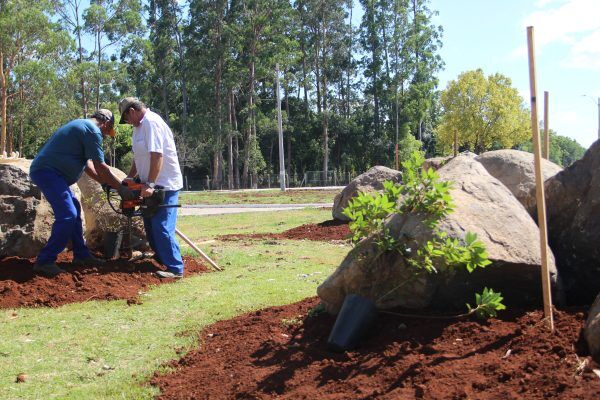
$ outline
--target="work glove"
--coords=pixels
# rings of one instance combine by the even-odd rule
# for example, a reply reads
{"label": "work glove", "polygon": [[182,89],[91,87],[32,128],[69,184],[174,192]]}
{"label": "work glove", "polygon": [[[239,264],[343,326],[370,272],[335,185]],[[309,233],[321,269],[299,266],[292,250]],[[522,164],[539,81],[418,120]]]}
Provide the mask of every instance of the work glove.
{"label": "work glove", "polygon": [[117,190],[118,193],[122,199],[123,200],[132,200],[136,198],[136,197],[133,191],[131,190],[126,186],[122,184],[121,184]]}

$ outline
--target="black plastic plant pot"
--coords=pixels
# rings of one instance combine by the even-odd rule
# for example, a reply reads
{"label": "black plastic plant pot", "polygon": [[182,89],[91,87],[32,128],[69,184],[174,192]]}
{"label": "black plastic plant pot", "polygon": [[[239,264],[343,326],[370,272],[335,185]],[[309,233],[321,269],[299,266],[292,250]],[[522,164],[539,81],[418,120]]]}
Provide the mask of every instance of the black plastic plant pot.
{"label": "black plastic plant pot", "polygon": [[347,294],[345,298],[342,306],[328,339],[328,347],[334,351],[341,352],[355,348],[368,330],[377,315],[377,310],[375,305],[370,299],[353,294]]}
{"label": "black plastic plant pot", "polygon": [[117,232],[104,232],[103,237],[104,257],[107,259],[111,259],[119,257],[119,252],[121,245],[123,237],[123,231]]}

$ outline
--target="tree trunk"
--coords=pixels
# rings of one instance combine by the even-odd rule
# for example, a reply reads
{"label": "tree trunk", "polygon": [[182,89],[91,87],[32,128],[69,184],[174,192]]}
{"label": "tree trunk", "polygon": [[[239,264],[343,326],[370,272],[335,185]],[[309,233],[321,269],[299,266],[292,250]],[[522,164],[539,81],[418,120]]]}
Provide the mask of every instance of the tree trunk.
{"label": "tree trunk", "polygon": [[101,75],[101,33],[99,28],[96,35],[97,37],[97,48],[98,52],[97,63],[97,83],[96,87],[97,91],[96,96],[96,110],[100,108],[100,97]]}
{"label": "tree trunk", "polygon": [[230,89],[228,93],[228,117],[229,121],[228,144],[228,188],[229,190],[233,189],[234,184],[233,177],[233,158],[234,160],[233,151],[233,114],[234,112],[232,99],[233,95],[231,89]]}
{"label": "tree trunk", "polygon": [[1,115],[0,146],[0,157],[6,152],[7,118],[7,111],[8,89],[8,82],[7,77],[10,73],[10,64],[7,64],[8,68],[5,69],[4,64],[5,64],[4,55],[1,51],[0,54],[0,110]]}

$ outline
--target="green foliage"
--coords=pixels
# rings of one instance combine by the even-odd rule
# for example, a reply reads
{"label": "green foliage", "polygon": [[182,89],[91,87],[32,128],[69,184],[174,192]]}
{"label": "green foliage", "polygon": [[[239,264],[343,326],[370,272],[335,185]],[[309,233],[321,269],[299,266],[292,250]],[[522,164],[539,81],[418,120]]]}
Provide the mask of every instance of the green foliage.
{"label": "green foliage", "polygon": [[400,188],[392,182],[386,181],[384,184],[384,192],[372,194],[360,193],[354,199],[350,200],[348,206],[344,209],[343,213],[351,219],[349,227],[353,234],[352,239],[353,243],[357,243],[363,238],[368,236],[374,234],[379,247],[386,250],[391,250],[396,246],[396,242],[385,226],[385,222],[386,218],[397,210],[397,200],[400,193]]}
{"label": "green foliage", "polygon": [[486,286],[481,294],[475,293],[476,302],[475,303],[476,307],[471,307],[471,305],[467,303],[467,307],[469,311],[469,314],[474,314],[480,318],[485,319],[497,316],[497,311],[506,309],[506,306],[502,302],[503,298],[500,293],[494,292],[493,289],[488,289]]}
{"label": "green foliage", "polygon": [[433,272],[437,273],[436,265],[440,265],[443,270],[452,270],[464,267],[469,273],[473,272],[476,268],[483,268],[491,263],[488,259],[487,252],[483,243],[477,240],[477,235],[471,232],[467,232],[464,240],[465,244],[463,246],[457,238],[449,238],[445,232],[435,232],[434,238],[417,251],[417,257],[409,259],[409,263],[417,269],[422,268],[429,272]]}
{"label": "green foliage", "polygon": [[485,78],[482,69],[468,71],[461,74],[456,81],[451,81],[441,95],[441,104],[444,110],[441,122],[437,129],[438,137],[438,145],[443,153],[448,153],[452,148],[456,134],[459,147],[468,149],[478,153],[495,148],[511,148],[524,142],[530,135],[530,125],[529,114],[523,106],[521,97],[509,78],[497,73]]}
{"label": "green foliage", "polygon": [[425,160],[422,152],[413,152],[410,158],[406,161],[402,163],[403,169],[403,182],[400,186],[400,190],[404,196],[400,209],[401,213],[424,213],[427,217],[427,222],[430,227],[434,227],[438,221],[452,211],[453,205],[451,197],[449,193],[451,186],[451,182],[440,181],[439,176],[432,168],[426,170],[421,167]]}
{"label": "green foliage", "polygon": [[[576,161],[582,158],[586,150],[586,149],[573,139],[558,134],[551,129],[549,130],[550,141],[550,161],[551,161],[563,167],[567,167]],[[518,149],[529,152],[533,152],[532,140],[529,140],[521,145]]]}

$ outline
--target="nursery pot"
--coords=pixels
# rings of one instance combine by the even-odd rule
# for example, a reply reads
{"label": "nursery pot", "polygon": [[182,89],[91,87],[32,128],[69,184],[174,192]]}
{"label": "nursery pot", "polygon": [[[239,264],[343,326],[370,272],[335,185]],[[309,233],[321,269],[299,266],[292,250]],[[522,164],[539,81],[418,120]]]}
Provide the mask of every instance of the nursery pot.
{"label": "nursery pot", "polygon": [[123,237],[123,231],[117,232],[104,232],[103,237],[104,257],[107,259],[111,259],[119,257],[119,252],[121,245]]}
{"label": "nursery pot", "polygon": [[328,339],[328,347],[332,350],[340,352],[354,348],[367,331],[372,322],[374,321],[377,311],[375,304],[370,299],[353,294],[346,294],[343,304]]}

